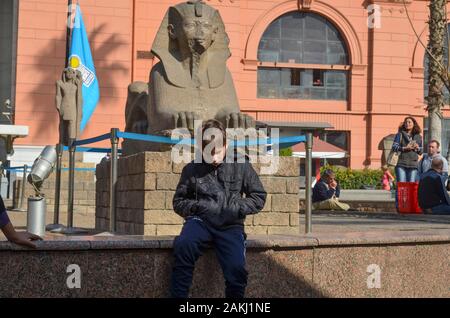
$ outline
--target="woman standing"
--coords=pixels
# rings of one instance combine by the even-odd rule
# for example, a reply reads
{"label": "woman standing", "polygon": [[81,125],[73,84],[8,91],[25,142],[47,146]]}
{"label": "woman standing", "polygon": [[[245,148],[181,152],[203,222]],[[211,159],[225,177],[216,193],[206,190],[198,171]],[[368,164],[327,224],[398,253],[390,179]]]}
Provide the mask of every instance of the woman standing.
{"label": "woman standing", "polygon": [[397,182],[416,182],[418,171],[418,159],[422,152],[422,142],[421,129],[416,120],[412,117],[406,117],[397,134],[395,137],[392,150],[396,152],[400,152],[398,162],[395,168],[395,171]]}

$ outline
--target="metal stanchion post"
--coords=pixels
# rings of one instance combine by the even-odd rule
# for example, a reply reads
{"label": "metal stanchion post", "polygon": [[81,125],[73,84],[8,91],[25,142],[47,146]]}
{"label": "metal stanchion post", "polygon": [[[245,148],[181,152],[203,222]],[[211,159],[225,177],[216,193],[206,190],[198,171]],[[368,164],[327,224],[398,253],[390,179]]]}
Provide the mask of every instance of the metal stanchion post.
{"label": "metal stanchion post", "polygon": [[3,168],[3,164],[1,164],[0,169],[0,196],[3,188],[2,187],[3,170],[4,172]]}
{"label": "metal stanchion post", "polygon": [[109,228],[110,233],[112,234],[116,232],[116,189],[118,173],[118,141],[117,134],[119,130],[116,127],[111,130],[111,154],[110,185],[110,198],[109,203],[110,207],[109,216],[110,219]]}
{"label": "metal stanchion post", "polygon": [[23,206],[25,199],[25,193],[26,177],[28,166],[26,165],[24,165],[23,170],[23,174],[21,186],[21,192],[20,196],[19,203],[18,211],[26,211]]}
{"label": "metal stanchion post", "polygon": [[62,144],[58,144],[56,147],[57,155],[56,171],[55,186],[55,194],[54,213],[53,224],[51,224],[46,227],[47,231],[59,231],[63,229],[63,225],[59,224],[60,202],[61,175],[61,170],[63,150],[64,149]]}
{"label": "metal stanchion post", "polygon": [[73,218],[74,198],[74,176],[75,170],[74,172],[75,164],[75,154],[76,148],[73,143],[73,139],[70,143],[69,154],[69,170],[68,203],[68,212],[67,227],[72,229],[73,225]]}
{"label": "metal stanchion post", "polygon": [[312,232],[312,196],[311,185],[312,163],[312,156],[313,140],[313,136],[311,131],[306,133],[307,140],[306,141],[306,150],[305,171],[306,175],[305,180],[305,190],[306,196],[305,201],[306,205],[305,218],[305,233],[308,234]]}
{"label": "metal stanchion post", "polygon": [[75,228],[73,227],[74,193],[75,161],[76,145],[74,144],[76,140],[71,139],[73,140],[69,140],[69,179],[68,202],[68,210],[67,227],[59,231],[64,234],[79,234],[87,232],[86,230]]}

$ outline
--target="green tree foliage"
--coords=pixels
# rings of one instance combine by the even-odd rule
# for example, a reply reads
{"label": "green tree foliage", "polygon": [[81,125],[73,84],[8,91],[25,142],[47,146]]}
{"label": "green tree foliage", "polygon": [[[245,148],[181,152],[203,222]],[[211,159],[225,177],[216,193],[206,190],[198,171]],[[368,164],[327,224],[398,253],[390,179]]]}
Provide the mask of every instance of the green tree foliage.
{"label": "green tree foliage", "polygon": [[288,157],[292,156],[293,153],[292,148],[283,148],[285,149],[280,149],[279,153],[280,157]]}

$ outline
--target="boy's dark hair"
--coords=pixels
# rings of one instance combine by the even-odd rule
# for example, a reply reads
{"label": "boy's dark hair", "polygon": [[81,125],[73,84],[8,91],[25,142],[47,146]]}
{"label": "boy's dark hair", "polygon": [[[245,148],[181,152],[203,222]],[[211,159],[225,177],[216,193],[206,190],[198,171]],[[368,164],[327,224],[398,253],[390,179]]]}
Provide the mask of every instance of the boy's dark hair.
{"label": "boy's dark hair", "polygon": [[212,119],[203,123],[202,128],[202,138],[203,148],[212,142],[214,142],[216,137],[218,136],[213,136],[215,137],[211,139],[213,140],[204,140],[204,136],[206,131],[209,129],[217,129],[221,132],[223,145],[226,145],[227,138],[226,134],[226,130],[224,126],[221,122],[214,119]]}

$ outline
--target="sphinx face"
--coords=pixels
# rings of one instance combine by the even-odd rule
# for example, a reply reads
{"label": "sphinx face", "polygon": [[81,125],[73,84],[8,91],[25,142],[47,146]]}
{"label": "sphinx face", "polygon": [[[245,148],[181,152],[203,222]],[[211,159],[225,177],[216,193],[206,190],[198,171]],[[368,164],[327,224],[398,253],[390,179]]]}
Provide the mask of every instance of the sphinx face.
{"label": "sphinx face", "polygon": [[191,18],[185,18],[179,27],[178,40],[180,46],[187,46],[193,54],[194,53],[203,54],[213,44],[217,30],[217,26],[213,25],[210,20],[204,17],[193,17]]}

